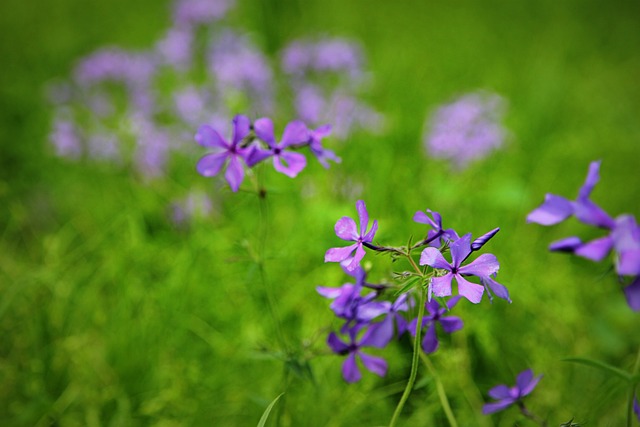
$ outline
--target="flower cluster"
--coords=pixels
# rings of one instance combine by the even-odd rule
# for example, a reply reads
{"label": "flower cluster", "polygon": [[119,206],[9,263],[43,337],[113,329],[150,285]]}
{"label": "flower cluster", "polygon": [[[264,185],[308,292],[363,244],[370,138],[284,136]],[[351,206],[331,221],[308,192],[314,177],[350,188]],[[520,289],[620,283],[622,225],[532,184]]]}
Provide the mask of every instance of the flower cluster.
{"label": "flower cluster", "polygon": [[[346,273],[355,279],[339,288],[317,287],[318,294],[333,300],[330,307],[334,314],[344,322],[338,333],[332,332],[328,339],[328,345],[335,353],[348,356],[343,366],[343,376],[347,382],[358,381],[361,377],[357,363],[358,358],[366,368],[379,375],[386,374],[387,364],[383,360],[363,353],[363,347],[384,348],[394,337],[399,337],[408,331],[415,336],[423,330],[422,349],[425,353],[435,352],[439,346],[437,324],[446,333],[450,334],[463,328],[463,320],[449,314],[463,297],[474,303],[479,303],[486,291],[489,299],[493,300],[493,294],[510,302],[508,290],[494,279],[500,267],[496,257],[491,254],[483,254],[470,262],[466,262],[473,252],[480,250],[499,230],[497,228],[474,240],[467,234],[460,237],[455,230],[443,228],[441,215],[435,211],[415,212],[414,221],[430,227],[423,239],[416,243],[401,247],[379,246],[373,243],[379,225],[375,219],[369,228],[369,216],[364,201],[360,200],[355,204],[359,219],[359,225],[353,218],[343,217],[336,222],[335,229],[337,237],[352,243],[348,246],[329,249],[325,255],[325,262],[339,262]],[[367,276],[361,264],[367,250],[406,259],[413,270],[393,273],[393,277],[400,280],[398,284],[372,284],[367,281]],[[414,308],[422,301],[427,314],[415,317]],[[412,252],[421,249],[421,254],[417,264]],[[458,295],[453,296],[452,282],[456,279]],[[447,261],[443,255],[451,252],[451,262]],[[427,298],[418,298],[417,293],[427,293]],[[479,283],[469,281],[475,276]],[[338,334],[345,335],[344,341]]]}
{"label": "flower cluster", "polygon": [[485,92],[475,92],[463,96],[446,105],[440,107],[428,117],[425,126],[424,143],[428,154],[435,158],[448,160],[456,169],[464,169],[474,160],[486,157],[489,153],[501,147],[507,134],[501,123],[503,119],[505,101],[499,95]]}
{"label": "flower cluster", "polygon": [[586,242],[575,236],[566,238],[555,242],[550,245],[550,250],[571,253],[598,262],[602,260],[613,251],[615,255],[615,270],[621,278],[630,277],[630,283],[625,286],[624,291],[629,306],[636,311],[640,311],[640,229],[634,216],[626,214],[613,218],[599,206],[591,200],[591,193],[599,180],[600,161],[594,161],[590,165],[586,180],[580,189],[576,200],[570,200],[554,194],[546,194],[544,203],[527,215],[527,221],[547,226],[557,224],[573,216],[584,224],[600,228],[608,231],[605,236]]}
{"label": "flower cluster", "polygon": [[328,159],[335,161],[341,161],[333,152],[322,147],[322,138],[329,135],[331,130],[329,124],[315,130],[310,130],[303,122],[298,120],[290,122],[286,127],[280,141],[276,141],[273,124],[270,118],[261,118],[251,123],[250,119],[243,115],[237,115],[233,120],[233,132],[230,140],[225,139],[216,129],[209,125],[202,125],[195,136],[195,140],[201,145],[216,150],[201,158],[197,165],[198,172],[205,177],[211,177],[217,175],[226,167],[224,176],[233,192],[237,192],[245,176],[244,167],[252,167],[268,158],[272,159],[275,170],[293,178],[306,167],[306,156],[293,150],[309,147],[311,152],[325,165]]}

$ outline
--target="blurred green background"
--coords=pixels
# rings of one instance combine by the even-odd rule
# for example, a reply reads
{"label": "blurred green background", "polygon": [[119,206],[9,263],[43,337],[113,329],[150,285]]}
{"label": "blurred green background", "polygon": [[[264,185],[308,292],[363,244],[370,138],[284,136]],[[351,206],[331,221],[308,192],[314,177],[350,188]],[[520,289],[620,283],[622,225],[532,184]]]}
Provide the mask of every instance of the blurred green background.
{"label": "blurred green background", "polygon": [[[602,159],[601,180],[592,197],[611,214],[640,214],[638,168],[640,154],[640,2],[556,1],[411,1],[333,0],[239,1],[228,22],[249,30],[275,61],[282,46],[298,37],[319,34],[351,37],[362,42],[375,84],[365,98],[389,118],[388,132],[380,137],[362,133],[334,147],[344,161],[326,171],[314,162],[295,181],[269,172],[270,185],[266,269],[268,288],[261,286],[257,267],[249,255],[255,247],[262,219],[254,194],[221,192],[211,218],[195,222],[188,230],[175,230],[167,220],[166,202],[192,183],[218,193],[209,180],[192,176],[196,157],[164,181],[148,185],[116,167],[71,163],[55,158],[46,140],[52,114],[43,94],[46,82],[69,75],[77,59],[104,45],[149,48],[169,24],[169,1],[3,0],[0,4],[0,420],[2,426],[235,426],[256,425],[268,402],[284,391],[269,425],[298,426],[370,426],[387,424],[404,386],[410,366],[410,343],[406,340],[377,353],[390,361],[387,378],[366,374],[360,384],[346,385],[340,375],[341,358],[329,355],[323,343],[333,320],[327,301],[317,295],[315,286],[340,286],[346,278],[336,265],[323,265],[324,250],[339,244],[332,227],[339,216],[355,216],[355,200],[343,186],[359,183],[371,217],[381,222],[376,241],[397,246],[425,230],[410,220],[415,211],[430,208],[442,213],[446,226],[477,235],[499,225],[501,231],[487,247],[501,262],[499,281],[509,287],[514,303],[459,304],[466,328],[445,340],[432,358],[461,426],[530,425],[513,409],[487,418],[479,413],[488,389],[498,383],[512,384],[516,373],[529,367],[545,375],[527,405],[555,426],[574,418],[590,426],[618,426],[624,423],[627,391],[619,381],[593,369],[561,361],[568,356],[592,357],[631,370],[640,342],[638,317],[627,306],[610,265],[547,252],[547,243],[572,234],[595,238],[598,232],[571,222],[551,228],[525,224],[524,217],[550,192],[574,198],[592,160]],[[494,90],[509,101],[506,125],[512,135],[506,148],[458,173],[424,155],[421,138],[426,113],[454,96],[478,89]],[[419,385],[405,409],[400,425],[447,425],[431,378],[421,366]],[[369,254],[373,280],[388,276],[387,263]],[[267,306],[271,299],[282,324],[280,339]]]}

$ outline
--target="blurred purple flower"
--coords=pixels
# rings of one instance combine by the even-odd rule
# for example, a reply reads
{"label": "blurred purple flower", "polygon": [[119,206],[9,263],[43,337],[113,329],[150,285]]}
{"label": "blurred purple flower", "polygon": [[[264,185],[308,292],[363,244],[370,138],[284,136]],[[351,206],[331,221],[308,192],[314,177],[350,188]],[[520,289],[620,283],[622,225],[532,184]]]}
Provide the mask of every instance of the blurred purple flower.
{"label": "blurred purple flower", "polygon": [[138,169],[141,174],[148,178],[156,178],[162,176],[168,159],[171,142],[171,137],[167,132],[162,130],[148,118],[141,115],[139,115],[133,118],[137,136],[137,146],[135,154],[135,162]]}
{"label": "blurred purple flower", "polygon": [[244,170],[242,165],[249,150],[240,146],[240,142],[250,134],[250,121],[246,116],[238,115],[233,118],[233,133],[231,143],[226,140],[214,129],[210,126],[206,125],[202,125],[195,136],[195,140],[202,146],[217,149],[214,153],[208,154],[201,158],[197,165],[198,172],[205,177],[209,177],[217,175],[226,163],[227,167],[225,174],[225,178],[234,192],[238,190],[244,178]]}
{"label": "blurred purple flower", "polygon": [[431,247],[425,248],[421,254],[420,265],[428,265],[433,268],[446,271],[445,275],[433,277],[429,285],[429,302],[432,294],[438,297],[443,297],[452,295],[452,279],[455,278],[458,285],[458,293],[473,303],[477,303],[481,301],[484,290],[483,286],[468,281],[462,276],[476,276],[482,279],[487,280],[499,270],[499,264],[495,256],[491,254],[483,254],[467,265],[461,266],[462,262],[471,254],[471,234],[467,234],[449,245],[453,263],[449,263],[438,249]]}
{"label": "blurred purple flower", "polygon": [[189,224],[193,219],[206,217],[211,214],[213,205],[209,196],[202,192],[198,191],[191,191],[185,198],[175,201],[171,206],[171,219],[175,225],[183,227]]}
{"label": "blurred purple flower", "polygon": [[175,27],[169,29],[162,39],[157,42],[155,49],[159,56],[162,63],[166,64],[178,69],[183,70],[189,67],[192,60],[193,31],[189,28],[179,27]]}
{"label": "blurred purple flower", "polygon": [[288,74],[302,76],[314,71],[343,73],[351,78],[357,78],[362,75],[363,57],[360,46],[353,42],[339,38],[330,38],[316,41],[306,40],[294,41],[285,48],[282,55],[282,68]]}
{"label": "blurred purple flower", "polygon": [[532,370],[528,369],[517,375],[516,384],[513,388],[506,385],[498,385],[491,389],[488,393],[490,397],[498,401],[486,404],[483,407],[483,414],[487,415],[496,412],[503,410],[514,404],[519,403],[522,399],[533,391],[542,377],[542,375],[535,377]]}
{"label": "blurred purple flower", "polygon": [[444,243],[448,243],[457,240],[459,237],[455,230],[451,229],[442,229],[442,216],[437,212],[427,209],[426,212],[418,211],[413,215],[413,221],[415,222],[429,225],[432,229],[428,231],[426,238],[424,239],[424,243],[434,247],[440,247]]}
{"label": "blurred purple flower", "polygon": [[505,101],[497,94],[477,92],[465,95],[446,105],[439,107],[427,120],[424,141],[427,151],[432,157],[448,160],[458,169],[464,169],[474,160],[486,157],[492,151],[500,148],[503,144],[507,134],[501,123],[503,119]]}
{"label": "blurred purple flower", "polygon": [[268,149],[264,149],[254,146],[247,157],[247,164],[250,168],[269,157],[273,157],[274,168],[279,172],[293,178],[306,167],[306,158],[302,154],[286,150],[287,148],[299,145],[303,145],[309,142],[309,132],[305,124],[300,121],[294,121],[289,123],[284,130],[282,138],[280,142],[276,142],[273,127],[273,122],[268,118],[262,118],[254,121],[254,131],[257,137],[268,145]]}
{"label": "blurred purple flower", "polygon": [[233,5],[233,0],[178,0],[174,7],[173,18],[175,25],[183,27],[211,23],[224,18],[228,11]]}
{"label": "blurred purple flower", "polygon": [[153,56],[146,52],[131,52],[118,48],[110,47],[99,50],[84,58],[80,62],[76,67],[75,72],[76,81],[82,86],[86,86],[99,83],[107,80],[120,81],[132,85],[146,84],[155,72],[156,64]]}
{"label": "blurred purple flower", "polygon": [[59,119],[55,119],[53,126],[53,129],[50,134],[49,138],[54,147],[57,156],[75,159],[79,158],[82,153],[82,146],[74,125],[71,121]]}
{"label": "blurred purple flower", "polygon": [[384,359],[366,354],[360,350],[364,347],[372,347],[383,348],[387,343],[380,343],[372,332],[372,329],[367,330],[358,341],[357,336],[362,327],[356,327],[348,331],[348,341],[344,343],[334,332],[330,333],[327,342],[333,352],[342,355],[347,355],[347,358],[343,364],[342,373],[345,380],[350,383],[356,382],[361,379],[361,374],[356,360],[360,359],[365,368],[377,375],[382,376],[386,375],[387,369],[387,364]]}
{"label": "blurred purple flower", "polygon": [[[425,353],[432,353],[436,351],[439,345],[436,329],[436,324],[440,324],[445,332],[450,334],[461,329],[464,325],[462,320],[455,316],[445,316],[458,302],[461,298],[460,295],[447,300],[447,308],[442,307],[437,300],[433,299],[427,302],[425,306],[429,315],[425,315],[422,322],[422,328],[429,327],[423,337],[422,344],[422,348]],[[417,319],[413,319],[408,328],[409,332],[414,336],[416,331]]]}
{"label": "blurred purple flower", "polygon": [[339,163],[342,161],[332,150],[325,149],[322,145],[322,139],[330,135],[332,126],[327,124],[319,127],[314,130],[309,130],[309,147],[311,151],[316,157],[323,167],[329,168],[329,160]]}
{"label": "blurred purple flower", "polygon": [[[371,243],[378,228],[378,223],[375,219],[371,228],[367,233],[369,218],[364,201],[358,200],[356,204],[360,223],[359,231],[353,218],[343,217],[336,222],[335,229],[336,235],[342,239],[348,241],[354,241],[354,244],[346,247],[336,248],[332,248],[327,251],[325,255],[325,262],[341,262],[348,271],[354,271],[360,266],[360,262],[366,253],[362,245],[366,243]],[[354,255],[351,254],[355,251]]]}

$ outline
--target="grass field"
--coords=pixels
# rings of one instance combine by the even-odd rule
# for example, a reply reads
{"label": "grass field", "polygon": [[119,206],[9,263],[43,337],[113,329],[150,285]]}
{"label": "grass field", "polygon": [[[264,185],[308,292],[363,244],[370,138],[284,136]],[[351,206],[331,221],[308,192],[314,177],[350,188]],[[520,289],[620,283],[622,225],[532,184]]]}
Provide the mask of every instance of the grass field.
{"label": "grass field", "polygon": [[[431,359],[460,426],[535,425],[512,409],[488,417],[480,412],[489,388],[501,383],[513,384],[516,373],[528,368],[545,375],[526,403],[554,427],[572,418],[588,426],[621,426],[626,420],[627,388],[619,379],[589,367],[562,361],[571,356],[589,357],[631,371],[640,345],[638,314],[628,308],[609,261],[598,263],[547,251],[548,243],[569,235],[596,237],[599,233],[573,221],[550,228],[525,223],[526,214],[540,204],[547,192],[574,198],[592,160],[602,159],[601,178],[592,198],[609,213],[640,215],[640,54],[640,3],[632,1],[438,2],[431,1],[239,0],[227,21],[248,30],[275,62],[282,47],[295,38],[320,34],[347,37],[362,43],[373,83],[363,98],[388,118],[384,134],[361,131],[344,143],[327,141],[343,160],[326,171],[314,161],[294,180],[265,169],[268,193],[264,207],[252,192],[234,192],[196,174],[194,166],[203,151],[175,159],[166,177],[149,183],[124,167],[56,158],[47,140],[52,118],[44,93],[46,83],[69,76],[77,59],[104,45],[149,48],[169,24],[170,1],[3,0],[0,4],[0,344],[0,426],[253,426],[273,398],[284,392],[266,425],[297,426],[386,426],[404,388],[411,363],[411,341],[407,338],[375,353],[388,359],[390,369],[384,379],[367,373],[358,384],[345,384],[340,371],[342,359],[331,354],[325,343],[327,332],[339,325],[315,286],[342,286],[346,277],[337,265],[322,262],[326,249],[341,245],[333,230],[337,218],[355,215],[355,200],[365,200],[371,217],[381,224],[375,241],[396,246],[425,230],[410,219],[417,210],[432,209],[442,213],[446,226],[478,235],[498,226],[502,229],[486,248],[501,260],[500,282],[508,286],[514,303],[460,304],[457,310],[466,327],[443,341]],[[456,96],[480,89],[496,92],[508,101],[505,125],[510,135],[505,148],[459,172],[424,154],[422,135],[426,114]],[[417,384],[398,425],[448,425],[437,392],[435,378],[421,365]],[[168,203],[194,187],[208,192],[214,200],[213,214],[178,229],[168,220]],[[374,280],[385,280],[392,267],[384,258],[368,255]],[[280,130],[289,117],[275,123]]]}

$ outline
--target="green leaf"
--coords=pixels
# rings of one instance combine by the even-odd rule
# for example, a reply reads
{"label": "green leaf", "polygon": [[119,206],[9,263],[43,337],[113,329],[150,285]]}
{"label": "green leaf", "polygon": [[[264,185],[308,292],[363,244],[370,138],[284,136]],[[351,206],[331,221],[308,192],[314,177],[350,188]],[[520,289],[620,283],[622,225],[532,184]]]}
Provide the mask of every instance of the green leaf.
{"label": "green leaf", "polygon": [[632,375],[625,371],[601,361],[586,358],[578,357],[571,357],[563,359],[563,361],[572,362],[586,365],[612,374],[628,382],[632,382],[633,380]]}
{"label": "green leaf", "polygon": [[257,427],[264,427],[271,411],[277,402],[284,393],[284,392],[279,395],[268,405],[259,421]]}

